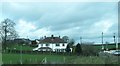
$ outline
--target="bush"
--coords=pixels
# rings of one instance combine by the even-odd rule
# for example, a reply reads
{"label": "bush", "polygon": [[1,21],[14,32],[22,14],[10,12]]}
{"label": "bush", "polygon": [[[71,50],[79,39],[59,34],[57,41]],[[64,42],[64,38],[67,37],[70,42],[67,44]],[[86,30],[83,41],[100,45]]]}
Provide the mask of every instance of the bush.
{"label": "bush", "polygon": [[98,52],[101,51],[94,46],[92,45],[81,45],[82,49],[82,51],[83,55],[87,56],[92,55],[96,55],[94,56],[98,55]]}
{"label": "bush", "polygon": [[78,55],[82,54],[82,49],[80,44],[78,43],[75,48],[75,53]]}
{"label": "bush", "polygon": [[67,53],[70,53],[71,51],[69,44],[68,44],[65,50]]}

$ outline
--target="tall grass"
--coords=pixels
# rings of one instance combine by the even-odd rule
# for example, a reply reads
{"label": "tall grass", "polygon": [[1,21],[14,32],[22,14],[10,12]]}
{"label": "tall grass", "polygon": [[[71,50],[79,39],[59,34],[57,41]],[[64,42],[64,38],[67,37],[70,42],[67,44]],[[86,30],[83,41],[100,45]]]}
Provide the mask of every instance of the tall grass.
{"label": "tall grass", "polygon": [[[41,61],[46,57],[48,63],[56,63],[60,64],[58,63],[67,64],[118,64],[118,57],[120,60],[120,57],[114,56],[109,57],[105,56],[106,57],[91,56],[74,56],[76,55],[72,56],[62,55],[57,55],[43,54],[35,54],[37,55],[33,54],[23,54],[22,56],[23,64],[41,64]],[[3,54],[2,60],[4,64],[20,64],[20,58],[21,60],[20,54]]]}

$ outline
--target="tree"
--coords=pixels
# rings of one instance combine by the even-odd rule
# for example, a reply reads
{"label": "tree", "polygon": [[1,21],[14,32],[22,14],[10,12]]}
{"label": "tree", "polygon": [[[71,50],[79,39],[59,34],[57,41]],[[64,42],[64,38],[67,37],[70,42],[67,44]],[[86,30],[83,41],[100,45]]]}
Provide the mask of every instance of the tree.
{"label": "tree", "polygon": [[70,46],[71,47],[74,45],[75,41],[74,39],[69,39],[69,42],[68,43]]}
{"label": "tree", "polygon": [[6,48],[6,41],[9,40],[13,39],[17,37],[18,37],[17,31],[16,33],[14,26],[15,26],[15,23],[11,20],[7,18],[6,20],[5,18],[5,20],[1,22],[0,27],[0,33],[2,40],[2,44],[3,48]]}
{"label": "tree", "polygon": [[71,39],[67,36],[63,36],[62,38],[65,42],[69,42],[68,43],[71,48],[74,44],[75,42],[75,40],[71,38]]}
{"label": "tree", "polygon": [[69,44],[68,44],[66,48],[66,52],[68,53],[72,52],[71,51]]}
{"label": "tree", "polygon": [[63,36],[62,39],[66,42],[68,42],[69,38],[68,36]]}
{"label": "tree", "polygon": [[77,53],[79,56],[81,52],[82,54],[82,49],[80,44],[78,42],[77,46],[76,44],[75,53]]}

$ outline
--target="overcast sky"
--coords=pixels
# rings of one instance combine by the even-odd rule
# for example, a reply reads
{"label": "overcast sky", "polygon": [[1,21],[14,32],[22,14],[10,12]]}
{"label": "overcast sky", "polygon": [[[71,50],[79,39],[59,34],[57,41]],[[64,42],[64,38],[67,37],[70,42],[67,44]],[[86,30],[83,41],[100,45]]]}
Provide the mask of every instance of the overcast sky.
{"label": "overcast sky", "polygon": [[16,24],[16,26],[15,26],[18,33],[21,38],[26,38],[28,35],[28,38],[33,39],[39,39],[40,37],[47,36],[51,36],[52,34],[56,36],[67,36],[71,38],[75,39],[76,42],[79,42],[80,36],[82,37],[84,42],[90,42],[101,43],[101,33],[104,32],[104,42],[108,41],[109,42],[113,42],[113,33],[118,33],[118,3],[116,2],[73,2],[75,3],[69,2],[18,2],[8,2],[0,4],[0,8],[2,8],[2,10],[0,10],[2,14],[0,21],[2,21],[6,18],[10,18],[12,21],[13,19]]}

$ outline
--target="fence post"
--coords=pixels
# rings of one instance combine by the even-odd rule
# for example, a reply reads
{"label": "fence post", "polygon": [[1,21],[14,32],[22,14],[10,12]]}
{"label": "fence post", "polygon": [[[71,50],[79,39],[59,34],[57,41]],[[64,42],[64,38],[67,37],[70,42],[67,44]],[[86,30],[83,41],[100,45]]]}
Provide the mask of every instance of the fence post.
{"label": "fence post", "polygon": [[31,57],[30,59],[30,64],[31,62]]}
{"label": "fence post", "polygon": [[64,61],[65,64],[65,57],[63,57]]}
{"label": "fence post", "polygon": [[37,57],[35,60],[36,64],[37,62]]}
{"label": "fence post", "polygon": [[12,64],[12,61],[10,59],[10,64]]}

